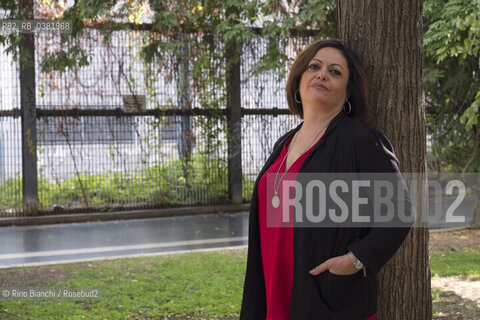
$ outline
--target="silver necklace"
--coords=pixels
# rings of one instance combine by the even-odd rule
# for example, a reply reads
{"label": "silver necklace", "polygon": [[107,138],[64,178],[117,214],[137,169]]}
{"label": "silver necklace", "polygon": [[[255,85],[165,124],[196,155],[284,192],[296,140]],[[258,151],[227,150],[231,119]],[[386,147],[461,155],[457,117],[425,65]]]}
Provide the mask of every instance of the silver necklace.
{"label": "silver necklace", "polygon": [[[276,183],[279,171],[287,157],[289,153],[292,148],[293,147],[288,150],[277,171],[274,182],[274,194],[271,200],[272,206],[277,209],[280,205],[280,199],[278,195],[278,192],[281,181],[287,172],[289,168],[287,168],[281,177],[278,184]],[[299,157],[305,153],[318,137],[323,130],[328,126],[328,123],[323,127],[321,129],[310,143],[305,149],[302,153],[300,153]],[[297,137],[299,131],[297,131],[290,145],[292,147],[294,143]]]}

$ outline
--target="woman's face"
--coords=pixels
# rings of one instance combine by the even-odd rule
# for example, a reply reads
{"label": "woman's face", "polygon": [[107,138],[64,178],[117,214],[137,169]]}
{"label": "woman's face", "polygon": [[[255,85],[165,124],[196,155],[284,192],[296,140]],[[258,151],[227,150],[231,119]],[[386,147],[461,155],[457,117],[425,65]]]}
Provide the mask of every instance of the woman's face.
{"label": "woman's face", "polygon": [[307,70],[302,74],[300,82],[300,95],[304,109],[313,107],[316,108],[320,107],[325,111],[331,111],[336,110],[340,111],[347,99],[347,87],[349,76],[348,64],[344,56],[338,49],[327,47],[319,50],[313,59],[309,62]]}

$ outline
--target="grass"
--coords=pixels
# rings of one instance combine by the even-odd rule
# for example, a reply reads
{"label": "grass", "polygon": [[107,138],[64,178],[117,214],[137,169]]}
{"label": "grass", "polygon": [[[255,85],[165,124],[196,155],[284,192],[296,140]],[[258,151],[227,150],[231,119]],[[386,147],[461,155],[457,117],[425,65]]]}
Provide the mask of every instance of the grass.
{"label": "grass", "polygon": [[99,289],[100,299],[93,300],[63,301],[51,299],[47,301],[38,301],[0,300],[0,319],[183,319],[237,319],[239,314],[245,266],[246,250],[222,252],[196,253],[145,258],[125,259],[78,264],[9,269],[0,271],[3,287],[30,286],[62,289],[69,288]]}
{"label": "grass", "polygon": [[465,248],[463,251],[455,252],[433,252],[430,256],[431,272],[432,276],[442,276],[440,277],[456,276],[474,278],[480,278],[480,249]]}
{"label": "grass", "polygon": [[[227,320],[238,319],[240,307],[246,259],[246,249],[204,253],[192,253],[155,257],[109,260],[85,263],[0,270],[0,283],[3,288],[24,287],[64,289],[68,288],[87,289],[99,288],[100,298],[95,300],[62,301],[53,299],[42,301],[0,300],[0,319],[169,319],[181,320],[192,319],[201,320],[220,319]],[[472,278],[479,278],[480,249],[466,249],[458,252],[431,252],[431,276],[458,276]],[[433,288],[433,319],[475,319],[479,316],[478,305],[472,301],[465,300],[451,292],[447,292]]]}

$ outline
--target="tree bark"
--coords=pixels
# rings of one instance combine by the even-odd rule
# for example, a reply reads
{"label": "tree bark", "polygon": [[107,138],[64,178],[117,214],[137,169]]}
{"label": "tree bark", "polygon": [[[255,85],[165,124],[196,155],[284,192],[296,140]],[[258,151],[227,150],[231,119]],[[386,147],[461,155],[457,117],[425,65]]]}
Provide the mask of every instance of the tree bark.
{"label": "tree bark", "polygon": [[[370,117],[369,124],[383,132],[392,143],[401,165],[402,172],[425,173],[426,167],[426,130],[423,97],[422,70],[422,0],[399,0],[383,1],[361,0],[337,0],[338,36],[357,52],[367,71],[370,82]],[[419,222],[419,218],[424,209],[422,205],[425,195],[416,193],[417,222],[401,247],[395,255],[384,267],[378,277],[379,282],[377,320],[432,319],[432,312],[428,250],[428,229]],[[406,177],[410,189],[415,182]]]}
{"label": "tree bark", "polygon": [[[472,214],[473,218],[470,224],[469,228],[480,228],[480,201],[477,201],[473,209],[472,210]],[[474,190],[476,195],[477,199],[480,199],[480,190],[475,188]]]}

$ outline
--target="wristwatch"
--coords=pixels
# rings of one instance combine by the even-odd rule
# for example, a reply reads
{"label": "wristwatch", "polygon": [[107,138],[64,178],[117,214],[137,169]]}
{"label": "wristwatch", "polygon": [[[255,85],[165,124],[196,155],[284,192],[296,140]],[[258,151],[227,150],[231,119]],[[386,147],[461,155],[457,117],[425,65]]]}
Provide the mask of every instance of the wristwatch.
{"label": "wristwatch", "polygon": [[348,253],[347,254],[353,263],[355,268],[358,270],[359,270],[363,269],[365,278],[366,276],[366,270],[364,264],[354,256],[354,255],[351,251]]}
{"label": "wristwatch", "polygon": [[360,260],[356,259],[358,260],[354,261],[354,265],[357,270],[359,270],[363,268],[364,267],[363,263]]}

